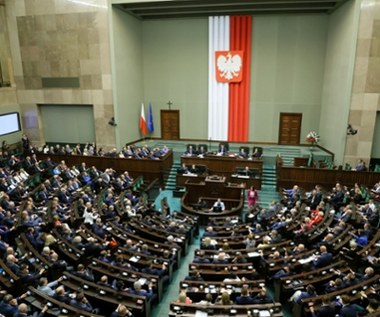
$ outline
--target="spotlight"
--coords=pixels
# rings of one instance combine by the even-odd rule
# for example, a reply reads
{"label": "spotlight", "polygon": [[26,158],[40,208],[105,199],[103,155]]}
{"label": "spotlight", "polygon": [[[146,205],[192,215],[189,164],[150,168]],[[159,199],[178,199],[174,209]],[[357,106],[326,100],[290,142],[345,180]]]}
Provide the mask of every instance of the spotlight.
{"label": "spotlight", "polygon": [[356,135],[358,131],[358,130],[353,128],[350,123],[349,125],[348,123],[347,131],[347,135]]}
{"label": "spotlight", "polygon": [[112,126],[116,127],[117,125],[113,116],[109,121],[108,123],[111,127]]}

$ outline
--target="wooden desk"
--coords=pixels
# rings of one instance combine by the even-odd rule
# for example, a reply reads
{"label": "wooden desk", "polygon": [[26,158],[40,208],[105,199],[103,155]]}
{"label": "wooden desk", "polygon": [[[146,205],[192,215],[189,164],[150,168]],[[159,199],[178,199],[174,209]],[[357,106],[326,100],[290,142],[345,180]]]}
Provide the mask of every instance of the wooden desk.
{"label": "wooden desk", "polygon": [[199,197],[208,197],[218,199],[216,198],[229,199],[234,199],[238,200],[242,199],[244,192],[244,188],[236,184],[230,184],[210,182],[205,180],[198,183],[187,181],[185,185],[187,193],[186,199],[184,202],[189,205],[197,203]]}
{"label": "wooden desk", "polygon": [[379,181],[380,173],[370,172],[349,171],[332,169],[317,168],[299,167],[283,167],[279,161],[277,164],[277,188],[283,187],[284,188],[291,188],[296,184],[298,185],[307,191],[312,190],[316,184],[320,184],[323,188],[328,189],[335,187],[336,183],[338,182],[345,186],[353,187],[355,183],[364,184],[370,187]]}
{"label": "wooden desk", "polygon": [[[202,158],[193,156],[181,156],[181,164],[185,163],[187,165],[206,165],[210,175],[224,175],[227,182],[240,183],[245,183],[246,187],[253,186],[257,189],[261,189],[261,177],[263,166],[263,160],[259,159],[257,160],[241,159],[236,157],[212,155],[208,155]],[[256,170],[260,178],[251,178],[247,179],[234,176],[236,169],[243,169],[247,166],[250,170]]]}
{"label": "wooden desk", "polygon": [[192,182],[199,183],[205,180],[206,176],[206,175],[185,174],[177,174],[176,179],[176,185],[179,186],[184,186],[187,181]]}
{"label": "wooden desk", "polygon": [[[197,183],[193,183],[188,180],[185,184],[186,192],[181,200],[182,211],[193,216],[198,216],[200,224],[205,225],[208,221],[208,217],[219,216],[230,216],[240,214],[244,204],[244,186],[242,187],[236,184],[226,184],[218,181],[208,180],[206,179]],[[209,205],[206,207],[211,208],[212,204],[220,197],[225,204],[226,209],[221,212],[215,212],[208,209],[200,210],[196,210],[192,207],[197,203],[199,198],[201,198]]]}
{"label": "wooden desk", "polygon": [[[191,317],[195,316],[196,310],[202,310],[208,312],[210,312],[209,316],[211,315],[216,317],[223,316],[247,316],[247,311],[253,312],[266,311],[270,312],[272,317],[278,317],[283,316],[281,303],[262,304],[244,305],[222,305],[218,304],[214,305],[203,305],[195,303],[191,304],[187,304],[172,302],[170,305],[169,317],[174,316],[178,316]],[[230,310],[234,310],[234,314],[230,315]],[[180,312],[180,314],[177,313]]]}
{"label": "wooden desk", "polygon": [[158,178],[162,186],[164,183],[164,172],[170,169],[173,163],[173,152],[171,151],[159,160],[146,159],[124,158],[117,158],[93,156],[66,155],[37,153],[38,160],[46,160],[49,156],[56,164],[63,160],[64,160],[68,166],[79,165],[84,161],[88,167],[95,166],[99,169],[103,171],[107,168],[111,168],[120,173],[126,171],[134,178],[143,175],[143,177],[151,181]]}

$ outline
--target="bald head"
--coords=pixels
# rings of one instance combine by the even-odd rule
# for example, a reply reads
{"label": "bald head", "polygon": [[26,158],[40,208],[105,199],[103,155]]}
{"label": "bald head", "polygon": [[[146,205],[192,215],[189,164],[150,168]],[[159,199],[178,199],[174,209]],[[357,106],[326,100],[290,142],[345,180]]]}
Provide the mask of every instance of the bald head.
{"label": "bald head", "polygon": [[28,311],[28,307],[25,303],[21,303],[18,307],[19,312],[22,313],[26,314]]}

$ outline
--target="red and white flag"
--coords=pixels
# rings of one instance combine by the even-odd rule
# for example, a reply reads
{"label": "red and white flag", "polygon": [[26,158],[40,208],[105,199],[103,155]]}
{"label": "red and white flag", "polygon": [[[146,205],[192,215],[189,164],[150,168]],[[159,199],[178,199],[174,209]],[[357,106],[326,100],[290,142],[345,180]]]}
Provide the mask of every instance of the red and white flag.
{"label": "red and white flag", "polygon": [[248,142],[249,122],[250,87],[252,32],[252,16],[218,16],[216,17],[209,17],[209,86],[208,117],[208,138],[214,140],[224,140],[240,142]]}
{"label": "red and white flag", "polygon": [[145,117],[144,104],[141,104],[141,112],[139,124],[140,129],[141,133],[145,136],[147,133],[147,125]]}

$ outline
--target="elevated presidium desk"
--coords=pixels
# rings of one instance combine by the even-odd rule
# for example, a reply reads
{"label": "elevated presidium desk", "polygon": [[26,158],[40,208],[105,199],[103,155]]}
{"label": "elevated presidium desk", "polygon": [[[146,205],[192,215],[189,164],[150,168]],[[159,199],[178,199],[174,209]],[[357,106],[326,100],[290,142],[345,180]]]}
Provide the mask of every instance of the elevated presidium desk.
{"label": "elevated presidium desk", "polygon": [[[188,179],[194,179],[191,181],[196,181],[196,177],[202,180],[208,175],[213,175],[226,176],[226,183],[235,183],[240,184],[244,183],[246,188],[253,186],[260,191],[261,187],[261,178],[263,166],[263,162],[262,159],[251,160],[247,159],[242,159],[232,156],[226,156],[208,155],[204,157],[190,156],[181,156],[181,163],[191,167],[192,165],[199,166],[205,166],[207,173],[195,175],[177,175],[177,186],[183,186]],[[250,172],[247,176],[243,170],[244,170],[247,166]]]}
{"label": "elevated presidium desk", "polygon": [[[181,163],[190,167],[194,165],[202,170],[206,170],[206,172],[199,174],[177,174],[177,186],[184,186],[186,191],[182,198],[182,210],[187,213],[199,216],[201,224],[206,224],[209,216],[224,216],[240,214],[244,204],[244,189],[254,185],[256,189],[261,189],[262,160],[250,160],[227,156],[208,155],[204,157],[184,156],[181,159]],[[218,212],[212,211],[212,205],[219,197],[224,202],[226,209],[222,212]],[[199,198],[206,203],[206,207],[201,209],[197,208]]]}

